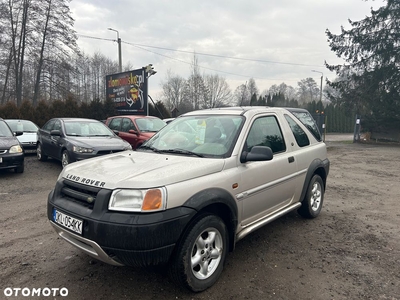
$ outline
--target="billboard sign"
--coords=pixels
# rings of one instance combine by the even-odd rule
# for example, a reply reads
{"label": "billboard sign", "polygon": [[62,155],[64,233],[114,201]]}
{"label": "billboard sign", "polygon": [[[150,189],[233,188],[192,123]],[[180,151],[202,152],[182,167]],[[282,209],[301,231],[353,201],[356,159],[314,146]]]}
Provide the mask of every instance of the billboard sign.
{"label": "billboard sign", "polygon": [[110,75],[106,75],[106,98],[110,100],[114,103],[115,107],[119,114],[124,115],[130,114],[133,115],[148,115],[148,90],[147,73],[145,68],[129,71]]}

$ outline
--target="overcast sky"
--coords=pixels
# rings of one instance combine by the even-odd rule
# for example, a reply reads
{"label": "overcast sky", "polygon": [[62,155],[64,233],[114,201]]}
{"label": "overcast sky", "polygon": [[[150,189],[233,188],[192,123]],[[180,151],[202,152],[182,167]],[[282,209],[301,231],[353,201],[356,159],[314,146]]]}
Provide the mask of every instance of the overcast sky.
{"label": "overcast sky", "polygon": [[[336,76],[324,67],[324,60],[331,64],[343,62],[330,50],[325,32],[327,28],[334,33],[340,33],[340,27],[350,28],[348,20],[359,20],[370,14],[370,7],[376,8],[386,4],[381,0],[371,1],[353,0],[197,0],[168,0],[114,0],[72,0],[70,5],[75,23],[75,29],[79,35],[78,44],[81,50],[90,55],[99,52],[118,62],[118,43],[109,40],[116,39],[117,33],[106,29],[110,27],[118,31],[122,42],[122,65],[130,63],[134,70],[152,63],[157,73],[149,79],[149,94],[156,99],[161,90],[161,82],[165,81],[168,70],[185,78],[189,77],[194,51],[202,74],[217,74],[225,78],[233,91],[250,78],[254,78],[261,93],[274,84],[284,83],[296,87],[300,80],[311,77],[319,84],[322,74],[311,70],[322,72],[323,76],[331,79]],[[96,37],[101,39],[93,39],[84,36]]]}

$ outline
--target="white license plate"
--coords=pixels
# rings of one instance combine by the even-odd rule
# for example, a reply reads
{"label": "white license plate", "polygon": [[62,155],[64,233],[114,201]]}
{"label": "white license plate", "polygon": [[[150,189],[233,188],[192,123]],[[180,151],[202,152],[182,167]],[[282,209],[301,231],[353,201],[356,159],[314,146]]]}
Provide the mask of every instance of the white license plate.
{"label": "white license plate", "polygon": [[70,216],[63,213],[55,209],[53,209],[53,221],[58,224],[64,227],[77,233],[82,234],[82,229],[83,221]]}

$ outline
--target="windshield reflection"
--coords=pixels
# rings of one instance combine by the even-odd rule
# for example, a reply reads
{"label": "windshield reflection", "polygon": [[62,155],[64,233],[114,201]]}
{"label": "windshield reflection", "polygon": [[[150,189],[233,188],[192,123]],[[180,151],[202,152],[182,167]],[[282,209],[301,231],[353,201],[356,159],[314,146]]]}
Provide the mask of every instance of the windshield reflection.
{"label": "windshield reflection", "polygon": [[244,119],[242,116],[222,115],[212,115],[206,116],[202,116],[186,116],[178,118],[161,130],[143,145],[139,150],[149,150],[188,155],[194,155],[202,157],[209,157],[224,158],[230,156]]}

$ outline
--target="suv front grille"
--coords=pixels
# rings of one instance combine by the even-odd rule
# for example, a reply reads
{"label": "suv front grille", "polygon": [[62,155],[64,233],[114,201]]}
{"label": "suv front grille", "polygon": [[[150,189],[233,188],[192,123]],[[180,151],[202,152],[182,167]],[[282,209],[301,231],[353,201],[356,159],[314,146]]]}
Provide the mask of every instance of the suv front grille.
{"label": "suv front grille", "polygon": [[93,210],[93,208],[98,193],[101,189],[100,188],[83,185],[69,180],[63,180],[64,185],[61,189],[61,193],[62,197],[74,202],[78,203]]}

